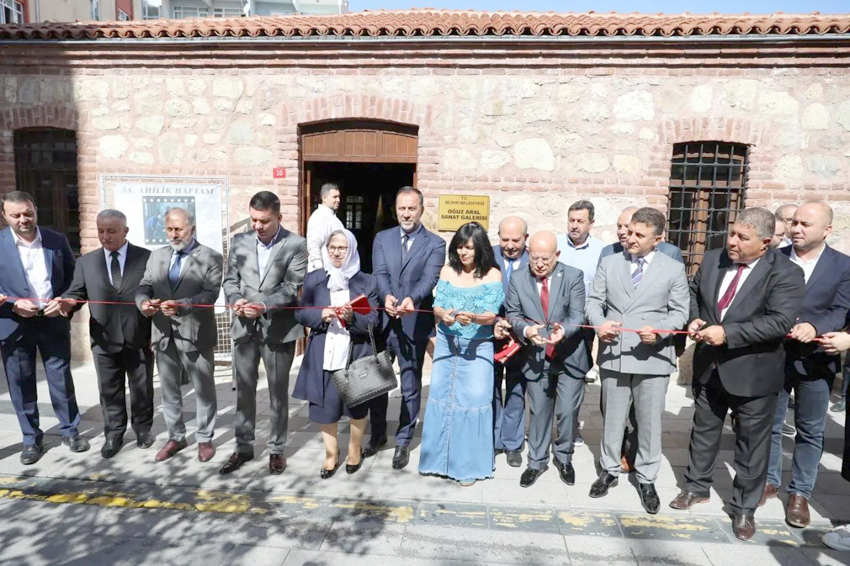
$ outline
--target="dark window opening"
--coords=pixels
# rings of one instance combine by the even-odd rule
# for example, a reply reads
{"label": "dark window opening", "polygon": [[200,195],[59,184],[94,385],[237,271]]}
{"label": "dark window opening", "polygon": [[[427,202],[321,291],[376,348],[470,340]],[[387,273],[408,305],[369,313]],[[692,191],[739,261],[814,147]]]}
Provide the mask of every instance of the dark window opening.
{"label": "dark window opening", "polygon": [[668,240],[681,249],[690,275],[695,273],[706,251],[725,246],[729,227],[733,223],[738,212],[744,208],[749,146],[714,141],[704,142],[687,142],[674,145],[671,168],[668,204],[669,213]]}
{"label": "dark window opening", "polygon": [[14,148],[17,189],[31,193],[37,206],[38,224],[52,228],[66,235],[75,254],[79,255],[81,246],[80,229],[80,217],[76,135],[75,131],[47,128],[18,130],[14,132]]}

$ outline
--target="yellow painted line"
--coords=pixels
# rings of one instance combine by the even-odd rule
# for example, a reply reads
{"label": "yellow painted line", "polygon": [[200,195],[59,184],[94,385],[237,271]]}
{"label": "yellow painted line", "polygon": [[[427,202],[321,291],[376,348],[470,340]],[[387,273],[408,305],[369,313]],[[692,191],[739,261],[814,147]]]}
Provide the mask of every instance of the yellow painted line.
{"label": "yellow painted line", "polygon": [[646,528],[679,531],[691,531],[691,532],[711,530],[709,526],[676,518],[661,516],[631,515],[621,515],[620,519],[622,526],[626,528]]}
{"label": "yellow painted line", "polygon": [[359,502],[334,503],[330,506],[334,508],[352,510],[358,512],[367,512],[374,515],[379,515],[389,519],[393,519],[395,522],[404,524],[413,522],[414,516],[414,511],[413,507],[404,505],[399,506],[383,505]]}

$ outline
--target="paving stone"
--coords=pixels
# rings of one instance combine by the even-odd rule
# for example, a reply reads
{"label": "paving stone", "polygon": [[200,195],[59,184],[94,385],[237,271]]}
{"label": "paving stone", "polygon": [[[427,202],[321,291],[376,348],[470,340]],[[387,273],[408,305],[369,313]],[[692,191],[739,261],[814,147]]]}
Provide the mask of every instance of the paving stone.
{"label": "paving stone", "polygon": [[416,516],[416,524],[421,525],[451,527],[475,527],[487,529],[489,525],[487,504],[469,504],[434,502],[423,502],[418,505]]}

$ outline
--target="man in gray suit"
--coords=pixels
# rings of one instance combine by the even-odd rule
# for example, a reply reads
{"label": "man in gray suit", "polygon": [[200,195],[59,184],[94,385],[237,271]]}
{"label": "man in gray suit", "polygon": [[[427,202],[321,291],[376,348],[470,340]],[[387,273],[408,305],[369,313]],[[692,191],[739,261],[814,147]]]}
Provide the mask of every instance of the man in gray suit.
{"label": "man in gray suit", "polygon": [[271,406],[270,435],[267,445],[269,452],[269,470],[271,474],[282,474],[286,467],[284,454],[288,425],[288,399],[289,373],[294,356],[296,340],[304,336],[304,329],[296,322],[293,310],[279,309],[295,304],[307,270],[307,240],[281,227],[280,199],[268,190],[254,194],[249,204],[249,212],[253,233],[237,234],[232,240],[223,287],[228,304],[234,305],[231,333],[235,346],[233,357],[237,391],[236,437],[237,449],[220,469],[221,474],[231,473],[253,458],[256,423],[256,393],[259,376],[259,362],[262,357],[267,376]]}
{"label": "man in gray suit", "polygon": [[182,375],[185,371],[194,386],[197,408],[197,420],[198,460],[208,462],[216,454],[212,442],[217,410],[214,380],[213,352],[216,344],[217,332],[214,309],[203,305],[213,304],[218,297],[222,278],[223,255],[195,240],[195,216],[183,208],[172,208],[165,214],[166,233],[170,244],[152,252],[135,296],[136,302],[142,314],[153,319],[152,339],[161,386],[164,419],[167,427],[169,439],[156,455],[156,462],[167,460],[186,447],[186,429],[183,418],[181,384]]}
{"label": "man in gray suit", "polygon": [[514,274],[510,281],[506,305],[506,320],[498,323],[497,338],[505,337],[509,326],[524,346],[518,354],[523,360],[522,371],[526,381],[530,418],[528,468],[521,475],[520,486],[529,487],[548,469],[549,447],[552,441],[553,416],[557,419],[557,437],[554,448],[555,460],[562,481],[569,485],[575,483],[575,472],[571,462],[575,424],[575,412],[581,405],[584,395],[584,377],[590,366],[590,359],[583,345],[579,326],[584,322],[585,291],[582,271],[559,263],[556,235],[545,231],[534,234],[528,242],[529,267]]}
{"label": "man in gray suit", "polygon": [[[641,502],[648,513],[658,513],[660,501],[654,486],[660,466],[662,449],[661,438],[661,421],[670,374],[676,369],[676,356],[672,336],[657,333],[655,329],[680,329],[687,323],[689,304],[689,290],[683,264],[656,250],[662,238],[665,224],[664,214],[652,208],[641,208],[634,212],[629,228],[625,252],[608,256],[601,260],[586,307],[589,324],[600,327],[596,332],[602,344],[599,359],[602,381],[602,396],[604,423],[600,463],[603,471],[591,487],[589,496],[596,498],[606,495],[609,488],[617,485],[621,464],[621,451],[625,424],[633,399],[638,423],[638,448],[635,464]],[[622,327],[639,332],[620,332]]]}

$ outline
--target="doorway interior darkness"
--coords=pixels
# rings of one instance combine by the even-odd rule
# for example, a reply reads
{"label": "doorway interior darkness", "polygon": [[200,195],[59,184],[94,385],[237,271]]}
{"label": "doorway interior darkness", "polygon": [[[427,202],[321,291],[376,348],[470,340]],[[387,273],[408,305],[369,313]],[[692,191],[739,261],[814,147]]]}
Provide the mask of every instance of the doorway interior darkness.
{"label": "doorway interior darkness", "polygon": [[306,162],[305,172],[309,180],[310,210],[314,211],[320,201],[320,188],[326,182],[336,183],[340,188],[342,197],[338,216],[348,230],[352,231],[357,240],[361,259],[361,269],[365,272],[372,273],[372,244],[374,236],[378,231],[397,225],[394,209],[394,198],[397,191],[404,186],[413,186],[416,168],[415,164],[401,163],[351,163],[329,162]]}

